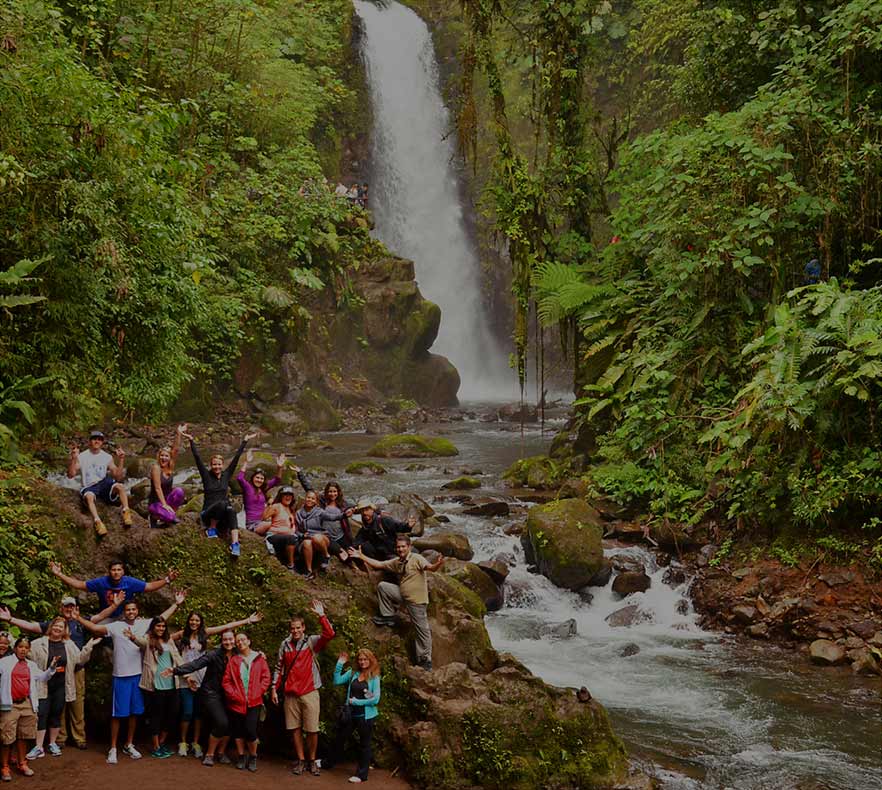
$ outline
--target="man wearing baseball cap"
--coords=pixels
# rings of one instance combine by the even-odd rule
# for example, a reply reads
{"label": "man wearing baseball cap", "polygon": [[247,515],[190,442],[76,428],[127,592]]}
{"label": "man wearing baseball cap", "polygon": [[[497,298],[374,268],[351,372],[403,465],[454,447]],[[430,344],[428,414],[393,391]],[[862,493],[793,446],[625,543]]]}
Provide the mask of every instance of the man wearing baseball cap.
{"label": "man wearing baseball cap", "polygon": [[120,447],[116,451],[117,464],[114,464],[112,456],[104,450],[105,436],[99,429],[90,432],[87,449],[81,452],[76,446],[71,446],[67,472],[67,476],[72,479],[79,473],[81,477],[80,498],[92,517],[96,534],[99,538],[107,535],[107,530],[97,511],[96,500],[100,500],[107,504],[121,506],[121,517],[123,526],[127,528],[133,525],[133,517],[129,505],[127,492],[123,483],[125,476],[125,452]]}
{"label": "man wearing baseball cap", "polygon": [[[66,704],[57,742],[62,745],[69,735],[77,748],[86,749],[86,737],[84,711],[85,697],[85,666],[77,666],[75,670],[76,690],[76,700]],[[79,614],[79,605],[75,598],[68,595],[61,599],[60,614],[67,624],[71,641],[81,650],[89,639],[77,618]],[[45,635],[52,621],[28,621],[13,617],[7,607],[0,607],[0,620],[6,620],[23,631]]]}

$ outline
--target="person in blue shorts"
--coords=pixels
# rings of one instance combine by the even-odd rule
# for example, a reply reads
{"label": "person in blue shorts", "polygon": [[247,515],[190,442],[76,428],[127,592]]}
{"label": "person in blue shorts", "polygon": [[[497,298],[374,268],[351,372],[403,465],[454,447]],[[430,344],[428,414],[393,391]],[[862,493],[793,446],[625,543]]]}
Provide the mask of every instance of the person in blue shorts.
{"label": "person in blue shorts", "polygon": [[[125,592],[124,602],[131,601],[136,594],[158,590],[175,580],[179,572],[170,569],[164,578],[148,582],[125,574],[125,566],[121,560],[111,560],[108,564],[108,571],[107,575],[88,580],[83,580],[64,574],[59,563],[51,561],[49,568],[54,575],[70,587],[77,590],[92,592],[98,595],[101,607],[106,607],[113,600],[116,593]],[[123,606],[119,605],[109,614],[110,619],[119,619],[123,612]]]}
{"label": "person in blue shorts", "polygon": [[[144,714],[144,702],[140,687],[142,666],[142,650],[138,643],[147,633],[153,618],[140,618],[138,604],[134,601],[128,601],[123,606],[123,620],[97,625],[80,617],[80,623],[95,636],[109,636],[113,643],[113,675],[112,682],[113,694],[110,748],[106,760],[108,764],[115,765],[118,761],[117,745],[122,721],[127,719],[127,737],[122,751],[132,759],[140,759],[142,755],[133,745],[138,716]],[[159,616],[167,622],[186,598],[186,592],[176,592],[175,602]]]}
{"label": "person in blue shorts", "polygon": [[124,483],[126,473],[125,464],[125,452],[119,447],[116,452],[117,463],[114,464],[112,456],[104,450],[105,436],[101,431],[95,430],[90,433],[87,449],[81,452],[77,446],[71,446],[67,472],[67,476],[72,479],[79,473],[81,479],[80,498],[92,517],[96,535],[100,538],[107,534],[107,530],[97,511],[96,500],[100,500],[107,505],[121,505],[121,518],[124,528],[130,528],[133,523],[132,512],[129,507],[128,495]]}

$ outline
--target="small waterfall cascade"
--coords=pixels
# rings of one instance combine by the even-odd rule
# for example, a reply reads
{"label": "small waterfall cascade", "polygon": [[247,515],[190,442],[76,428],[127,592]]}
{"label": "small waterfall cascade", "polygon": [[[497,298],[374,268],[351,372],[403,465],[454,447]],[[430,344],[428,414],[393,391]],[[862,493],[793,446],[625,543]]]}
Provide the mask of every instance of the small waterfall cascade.
{"label": "small waterfall cascade", "polygon": [[512,400],[518,397],[516,373],[508,367],[507,357],[491,334],[481,298],[480,263],[476,246],[467,229],[454,162],[456,152],[452,137],[453,121],[441,97],[438,67],[429,30],[418,14],[396,2],[378,4],[354,0],[355,9],[364,26],[363,52],[374,113],[370,207],[375,220],[375,235],[397,254],[413,260],[421,293],[442,308],[441,326],[432,351],[447,357],[458,369],[462,382],[459,398],[474,401]]}

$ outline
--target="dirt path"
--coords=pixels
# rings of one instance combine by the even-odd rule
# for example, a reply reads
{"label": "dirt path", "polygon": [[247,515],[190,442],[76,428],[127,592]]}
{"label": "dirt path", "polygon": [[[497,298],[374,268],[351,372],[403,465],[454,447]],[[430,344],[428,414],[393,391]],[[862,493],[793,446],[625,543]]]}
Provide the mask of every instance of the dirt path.
{"label": "dirt path", "polygon": [[[237,770],[232,766],[203,767],[197,759],[173,757],[163,760],[153,759],[146,755],[137,762],[121,755],[117,766],[108,766],[105,762],[105,752],[93,748],[83,752],[67,747],[59,758],[48,757],[32,762],[35,777],[27,779],[14,772],[11,787],[19,786],[24,790],[132,790],[139,787],[209,787],[213,790],[258,790],[297,785],[305,790],[330,790],[334,788],[352,787],[347,780],[354,771],[354,765],[345,764],[316,777],[306,774],[297,778],[290,773],[290,762],[274,757],[260,760],[257,774]],[[369,778],[371,786],[391,790],[409,790],[411,785],[383,770],[372,769]]]}

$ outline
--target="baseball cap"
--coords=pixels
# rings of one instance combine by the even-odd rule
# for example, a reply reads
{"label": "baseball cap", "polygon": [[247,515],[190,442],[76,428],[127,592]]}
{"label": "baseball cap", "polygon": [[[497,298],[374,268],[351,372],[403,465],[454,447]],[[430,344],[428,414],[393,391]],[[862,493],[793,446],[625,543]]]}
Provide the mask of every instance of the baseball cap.
{"label": "baseball cap", "polygon": [[101,431],[96,429],[91,431],[89,435],[89,439],[93,439],[96,438],[101,439],[105,439],[105,434]]}
{"label": "baseball cap", "polygon": [[359,498],[356,509],[360,511],[368,508],[377,509],[377,505],[376,501],[372,498],[368,497],[364,497],[360,499]]}
{"label": "baseball cap", "polygon": [[61,601],[61,606],[72,605],[77,605],[77,601],[74,597],[70,596],[65,596]]}

